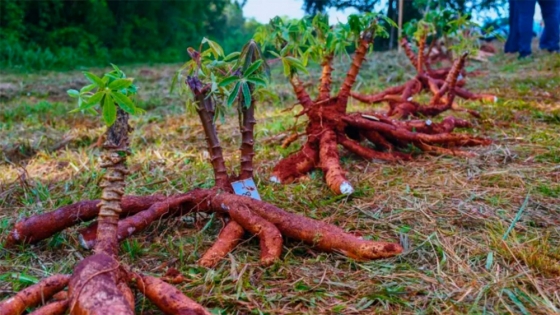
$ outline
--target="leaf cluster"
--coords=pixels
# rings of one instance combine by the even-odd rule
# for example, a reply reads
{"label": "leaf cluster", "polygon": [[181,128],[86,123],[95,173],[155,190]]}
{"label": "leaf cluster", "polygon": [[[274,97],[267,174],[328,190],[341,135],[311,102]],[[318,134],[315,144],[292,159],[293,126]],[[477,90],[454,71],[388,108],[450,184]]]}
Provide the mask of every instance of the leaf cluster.
{"label": "leaf cluster", "polygon": [[88,112],[94,114],[99,114],[96,110],[97,105],[101,110],[103,120],[107,126],[111,126],[115,122],[117,113],[117,106],[129,114],[134,115],[140,114],[144,111],[137,107],[134,101],[133,96],[137,94],[137,87],[133,83],[134,79],[126,77],[125,73],[116,66],[112,64],[113,70],[100,77],[90,72],[83,72],[84,76],[91,82],[79,90],[71,89],[67,91],[69,96],[78,100],[78,107],[74,111]]}
{"label": "leaf cluster", "polygon": [[206,96],[214,98],[216,117],[223,118],[226,110],[237,100],[241,100],[241,106],[249,107],[255,95],[262,88],[268,85],[270,71],[258,45],[252,40],[247,43],[240,52],[234,52],[225,56],[224,50],[217,42],[204,38],[201,43],[199,49],[187,48],[191,59],[181,66],[176,72],[173,78],[171,92],[178,90],[179,94],[188,96],[186,106],[189,112],[196,110],[198,105],[193,101],[192,97],[196,92],[184,80],[189,77],[195,77],[210,90]]}
{"label": "leaf cluster", "polygon": [[466,51],[474,53],[480,48],[480,40],[486,31],[482,30],[481,26],[472,20],[469,13],[464,14],[458,11],[447,8],[444,9],[438,9],[427,11],[423,18],[419,20],[414,19],[406,23],[403,29],[404,35],[417,41],[423,37],[432,36],[435,38],[442,37],[446,39],[446,43],[455,54],[459,54]]}
{"label": "leaf cluster", "polygon": [[259,27],[253,38],[265,48],[270,48],[270,54],[281,60],[285,76],[290,77],[298,73],[307,73],[307,67],[310,60],[320,63],[335,56],[347,55],[347,49],[352,45],[358,45],[360,40],[372,41],[375,36],[388,36],[386,30],[377,23],[380,18],[387,21],[389,25],[394,25],[393,21],[375,13],[368,13],[357,15],[350,15],[347,23],[338,23],[333,26],[329,25],[329,19],[327,14],[318,13],[314,16],[307,16],[298,20],[286,20],[276,16],[266,25]]}

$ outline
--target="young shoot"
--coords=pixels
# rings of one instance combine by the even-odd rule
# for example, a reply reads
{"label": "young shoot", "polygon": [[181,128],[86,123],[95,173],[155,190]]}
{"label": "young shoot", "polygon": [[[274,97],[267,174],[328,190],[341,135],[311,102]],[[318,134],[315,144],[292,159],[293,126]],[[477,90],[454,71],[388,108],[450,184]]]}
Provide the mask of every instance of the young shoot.
{"label": "young shoot", "polygon": [[226,56],[222,47],[214,41],[204,38],[198,49],[188,48],[188,52],[191,58],[175,74],[172,83],[171,92],[179,87],[179,94],[187,96],[186,106],[188,112],[193,113],[198,109],[199,104],[193,101],[193,96],[198,93],[205,93],[207,97],[213,98],[215,106],[215,120],[218,116],[223,120],[226,112],[236,100],[242,100],[245,107],[249,106],[257,90],[266,86],[269,73],[268,67],[258,47],[254,41],[247,43],[240,52],[233,52]]}
{"label": "young shoot", "polygon": [[134,79],[126,77],[125,73],[116,66],[112,64],[113,70],[100,77],[90,72],[83,72],[84,76],[91,82],[79,90],[71,89],[67,91],[69,96],[78,100],[78,108],[71,112],[83,111],[97,115],[96,107],[101,110],[103,122],[108,126],[112,126],[117,117],[117,106],[129,114],[136,115],[145,111],[135,105],[134,96],[137,92],[137,86],[133,84]]}

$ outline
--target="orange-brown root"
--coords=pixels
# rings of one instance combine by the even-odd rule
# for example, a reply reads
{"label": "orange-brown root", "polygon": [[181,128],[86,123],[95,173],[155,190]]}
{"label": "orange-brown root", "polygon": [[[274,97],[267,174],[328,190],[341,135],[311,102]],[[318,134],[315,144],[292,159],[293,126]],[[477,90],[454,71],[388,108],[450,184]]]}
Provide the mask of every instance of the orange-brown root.
{"label": "orange-brown root", "polygon": [[0,315],[18,315],[23,313],[28,308],[36,305],[51,298],[56,293],[60,291],[66,287],[71,277],[67,275],[53,275],[19,292],[14,296],[0,303]]}
{"label": "orange-brown root", "polygon": [[469,158],[476,156],[477,155],[473,153],[460,150],[444,148],[435,146],[429,145],[420,142],[418,143],[414,144],[424,152],[433,153],[439,155],[459,156]]}
{"label": "orange-brown root", "polygon": [[222,207],[228,207],[227,211],[233,220],[240,224],[244,229],[253,234],[258,236],[260,240],[261,254],[260,259],[262,266],[269,266],[279,259],[281,255],[283,242],[282,235],[278,229],[271,223],[259,216],[255,214],[247,207],[243,205],[230,204],[229,206],[224,204]]}
{"label": "orange-brown root", "polygon": [[[56,233],[84,221],[88,221],[93,219],[99,214],[99,209],[97,206],[100,200],[93,200],[89,201],[84,201],[66,206],[54,211],[30,217],[18,222],[8,236],[7,245],[11,245],[23,243],[34,243],[52,236]],[[121,201],[121,206],[124,215],[132,214],[146,209],[155,203],[164,199],[160,194],[146,197],[128,196]]]}
{"label": "orange-brown root", "polygon": [[135,306],[134,299],[134,294],[131,289],[128,285],[128,283],[124,281],[117,283],[117,288],[121,293],[130,308],[130,309],[134,310]]}
{"label": "orange-brown root", "polygon": [[365,159],[370,161],[377,160],[381,160],[393,162],[399,160],[407,160],[411,158],[410,155],[404,154],[397,152],[382,152],[376,151],[366,147],[362,146],[357,142],[344,136],[339,136],[338,142],[344,147],[351,152]]}
{"label": "orange-brown root", "polygon": [[61,291],[53,295],[52,299],[57,301],[68,300],[68,292],[66,291]]}
{"label": "orange-brown root", "polygon": [[456,128],[471,128],[472,124],[465,120],[453,117],[454,116],[447,116],[443,121],[439,123],[435,123],[428,120],[419,120],[397,121],[392,122],[398,126],[417,133],[434,134],[448,133],[452,132]]}
{"label": "orange-brown root", "polygon": [[455,60],[449,72],[446,77],[445,82],[434,94],[431,99],[429,104],[432,106],[438,104],[439,101],[447,91],[451,90],[451,92],[455,88],[458,78],[458,77],[464,66],[468,55],[467,53],[463,53],[461,57]]}
{"label": "orange-brown root", "polygon": [[157,278],[140,274],[131,274],[131,280],[135,281],[136,285],[141,293],[143,294],[155,305],[163,312],[170,315],[211,315],[206,309],[186,296],[176,288],[169,284]]}
{"label": "orange-brown root", "polygon": [[405,119],[414,114],[417,113],[419,107],[418,104],[411,102],[407,102],[400,100],[402,101],[394,102],[390,102],[390,109],[387,113],[387,116],[391,117],[393,119],[401,119],[401,118]]}
{"label": "orange-brown root", "polygon": [[394,147],[393,144],[388,141],[382,136],[377,132],[373,130],[367,130],[359,132],[367,139],[367,140],[373,144],[378,148],[390,151],[394,151]]}
{"label": "orange-brown root", "polygon": [[67,300],[60,300],[62,301],[58,301],[52,302],[29,313],[29,315],[62,315],[66,314],[67,311],[69,306],[69,301]]}
{"label": "orange-brown root", "polygon": [[308,139],[308,140],[300,150],[283,159],[274,167],[272,175],[270,179],[271,181],[281,183],[289,183],[297,180],[315,168],[318,163],[319,159],[318,151]]}
{"label": "orange-brown root", "polygon": [[402,101],[409,101],[409,100],[412,96],[413,95],[420,92],[422,88],[422,84],[421,83],[418,79],[414,78],[406,83],[403,91],[401,97]]}
{"label": "orange-brown root", "polygon": [[347,256],[360,260],[367,260],[391,257],[396,255],[402,252],[402,248],[399,244],[384,242],[379,242],[364,240],[349,233],[331,224],[316,220],[311,219],[300,215],[289,213],[267,203],[241,196],[221,194],[212,199],[212,203],[214,207],[231,204],[240,205],[244,204],[250,208],[253,212],[269,222],[273,223],[285,237],[299,240],[325,251],[335,251],[343,253]]}
{"label": "orange-brown root", "polygon": [[497,101],[497,97],[495,95],[487,94],[476,94],[469,91],[463,88],[457,87],[455,87],[454,91],[456,95],[462,98],[470,100],[480,100],[486,102],[492,103]]}
{"label": "orange-brown root", "polygon": [[398,95],[402,94],[406,86],[406,84],[403,85],[389,88],[379,93],[371,95],[366,95],[351,91],[350,94],[353,98],[364,103],[370,104],[382,102],[388,100],[388,95]]}
{"label": "orange-brown root", "polygon": [[337,145],[337,137],[333,130],[325,130],[320,139],[320,153],[319,151],[321,169],[323,170],[327,186],[334,192],[338,194],[351,194],[354,190],[353,188],[346,178],[345,173],[340,164],[340,163]]}
{"label": "orange-brown root", "polygon": [[294,133],[288,137],[283,141],[281,146],[282,148],[286,148],[288,147],[294,142],[302,135],[298,133]]}
{"label": "orange-brown root", "polygon": [[347,116],[342,119],[351,125],[368,130],[374,130],[382,134],[387,137],[391,137],[398,140],[413,143],[421,142],[425,144],[440,144],[452,146],[468,146],[489,145],[491,140],[472,136],[464,134],[452,134],[450,133],[434,134],[414,133],[404,128],[399,128],[398,126],[381,122],[367,120],[357,115]]}
{"label": "orange-brown root", "polygon": [[245,231],[241,225],[234,221],[229,221],[224,227],[218,236],[216,241],[209,250],[208,249],[201,259],[198,262],[199,265],[209,268],[215,267],[219,262],[221,260],[238,245],[241,240],[243,236]]}
{"label": "orange-brown root", "polygon": [[[137,213],[118,222],[117,235],[118,241],[128,238],[132,234],[144,229],[156,220],[166,215],[172,214],[178,210],[179,205],[193,198],[188,194],[186,195],[181,195],[152,204],[148,209]],[[96,226],[94,225],[80,231],[80,243],[84,248],[91,249],[96,243],[96,239],[97,235],[96,230]]]}
{"label": "orange-brown root", "polygon": [[120,263],[112,257],[103,253],[99,253],[88,257],[81,261],[76,267],[69,284],[70,308],[70,313],[78,315],[105,315],[109,314],[122,315],[133,315],[134,311],[126,294],[121,291],[120,283],[126,280],[120,267]]}

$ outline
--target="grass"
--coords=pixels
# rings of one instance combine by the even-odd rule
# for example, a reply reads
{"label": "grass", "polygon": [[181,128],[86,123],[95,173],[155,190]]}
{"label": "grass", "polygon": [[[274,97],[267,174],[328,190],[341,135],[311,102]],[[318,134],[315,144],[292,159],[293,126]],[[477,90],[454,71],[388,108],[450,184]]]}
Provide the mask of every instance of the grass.
{"label": "grass", "polygon": [[[481,111],[483,117],[470,132],[489,136],[496,141],[489,147],[471,149],[479,155],[474,159],[421,155],[403,164],[371,164],[345,152],[342,161],[357,192],[350,198],[333,196],[322,181],[320,172],[312,173],[309,181],[285,186],[274,185],[266,181],[276,161],[298,148],[303,139],[283,150],[274,136],[291,131],[297,108],[286,113],[282,110],[295,103],[289,85],[276,72],[272,89],[277,98],[260,103],[257,112],[257,183],[261,198],[284,209],[341,226],[348,231],[360,231],[366,238],[400,241],[407,250],[396,258],[369,262],[357,262],[335,253],[323,253],[288,239],[281,261],[266,269],[258,265],[258,240],[249,238],[213,271],[196,266],[196,261],[212,243],[221,227],[219,221],[208,218],[180,218],[162,221],[121,244],[121,259],[125,264],[161,277],[169,266],[179,269],[189,281],[179,288],[218,314],[552,314],[560,312],[560,224],[559,187],[560,56],[537,54],[533,61],[520,61],[500,54],[485,65],[472,63],[473,68],[485,68],[483,75],[469,79],[471,90],[496,93],[501,100],[495,104],[463,102],[463,106]],[[2,160],[0,166],[0,242],[4,241],[15,219],[52,210],[69,203],[98,197],[99,172],[96,167],[99,151],[90,147],[104,130],[93,117],[66,113],[74,107],[64,90],[83,83],[80,72],[49,72],[29,74],[3,73],[0,85],[0,142]],[[168,93],[170,78],[177,65],[125,67],[125,71],[138,80],[146,115],[133,119],[132,151],[127,193],[143,195],[155,193],[172,194],[214,184],[198,119],[185,113],[184,101]],[[74,264],[90,253],[79,248],[75,227],[39,244],[0,249],[0,300],[54,272],[71,272]],[[394,53],[381,53],[371,56],[359,79],[359,91],[376,91],[407,79],[412,72],[405,58]],[[219,127],[229,165],[237,165],[240,136],[234,118]],[[137,310],[152,315],[153,306],[138,296]],[[346,63],[337,65],[335,75],[344,73]],[[367,107],[352,103],[352,111]],[[317,80],[317,72],[312,72],[311,80]]]}

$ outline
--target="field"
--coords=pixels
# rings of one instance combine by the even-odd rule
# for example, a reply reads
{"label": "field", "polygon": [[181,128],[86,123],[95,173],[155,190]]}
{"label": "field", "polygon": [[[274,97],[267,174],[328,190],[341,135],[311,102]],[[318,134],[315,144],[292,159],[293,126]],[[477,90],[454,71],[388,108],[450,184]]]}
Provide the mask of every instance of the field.
{"label": "field", "polygon": [[[188,280],[178,287],[217,314],[560,314],[560,75],[560,55],[537,53],[533,60],[518,61],[515,57],[499,54],[486,63],[471,62],[468,70],[479,70],[467,83],[472,91],[495,93],[500,99],[495,105],[463,101],[462,106],[480,111],[484,117],[469,131],[495,140],[489,147],[469,148],[479,155],[473,159],[417,154],[412,162],[392,164],[366,162],[346,152],[341,159],[357,191],[350,197],[334,196],[321,179],[322,173],[315,171],[308,182],[282,186],[267,181],[275,162],[298,148],[303,138],[287,149],[280,148],[281,137],[291,133],[298,108],[284,111],[296,103],[287,82],[275,68],[272,89],[276,97],[257,105],[257,183],[262,199],[287,210],[338,225],[349,231],[358,231],[367,238],[402,242],[406,252],[396,258],[360,263],[336,253],[323,253],[293,241],[285,242],[282,260],[268,269],[258,265],[258,239],[248,239],[213,270],[198,267],[195,262],[213,242],[222,225],[212,217],[185,217],[162,221],[121,244],[122,262],[146,273],[162,276],[169,266],[180,270]],[[68,112],[76,106],[64,91],[82,86],[85,82],[80,71],[24,74],[7,72],[0,73],[0,242],[4,242],[15,220],[78,201],[97,198],[100,174],[96,166],[99,150],[94,146],[104,129],[96,117]],[[137,65],[122,68],[138,81],[144,115],[133,119],[131,170],[127,188],[127,194],[174,194],[214,184],[198,116],[186,112],[185,101],[169,93],[170,80],[178,65],[150,66]],[[70,273],[75,263],[89,254],[79,246],[75,227],[38,244],[9,248],[0,247],[0,300],[52,273]],[[405,80],[414,72],[405,57],[392,52],[372,54],[359,79],[358,91],[375,91]],[[229,165],[237,165],[240,138],[236,119],[232,117],[219,126]],[[154,314],[152,305],[138,296],[136,306],[139,313]],[[337,63],[334,73],[343,74],[349,61]],[[350,109],[362,109],[366,106],[353,102]],[[308,80],[316,83],[318,72]],[[304,128],[300,120],[295,128]]]}

